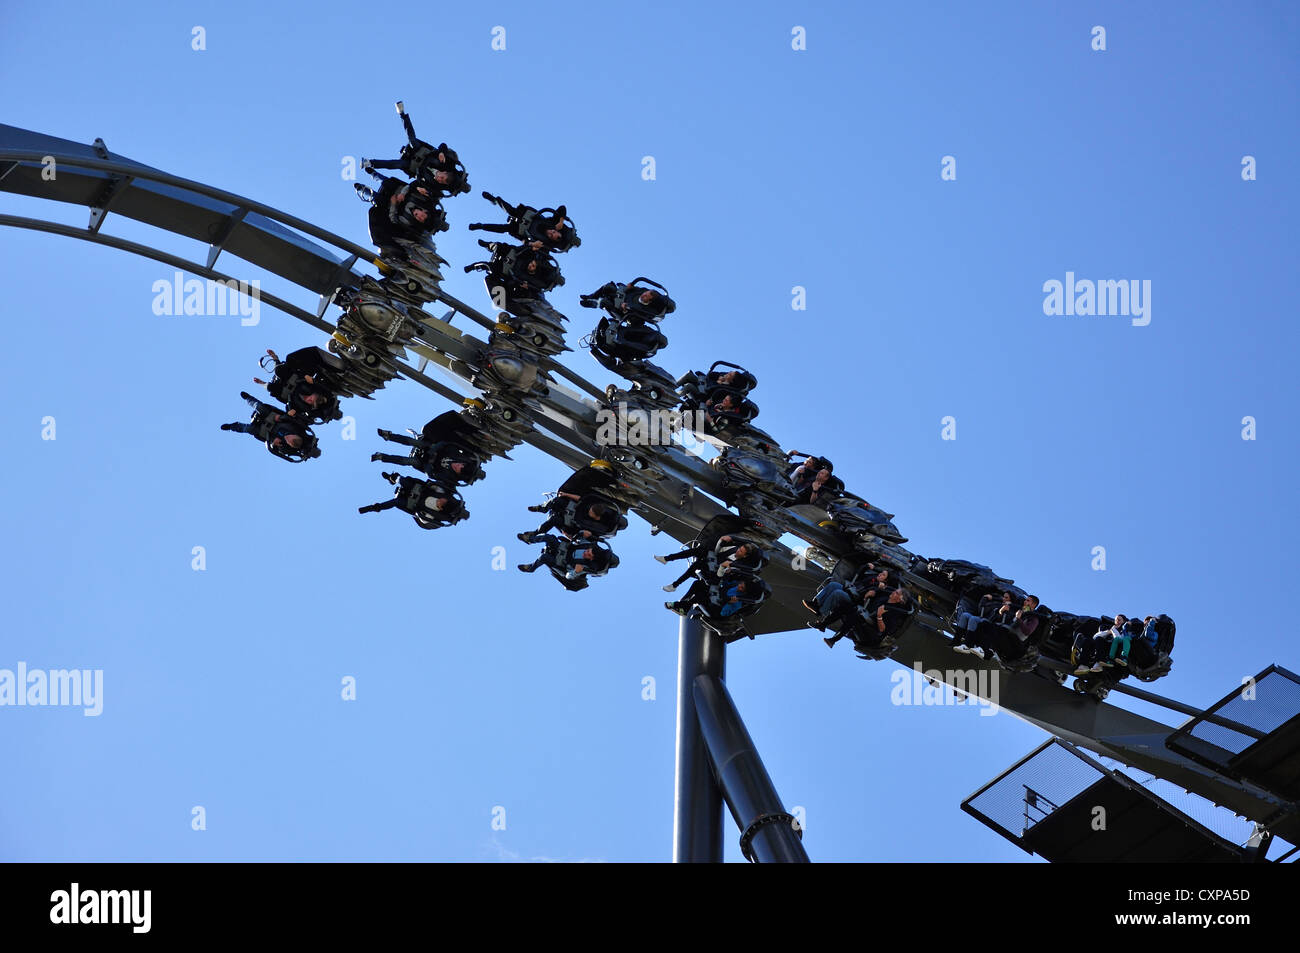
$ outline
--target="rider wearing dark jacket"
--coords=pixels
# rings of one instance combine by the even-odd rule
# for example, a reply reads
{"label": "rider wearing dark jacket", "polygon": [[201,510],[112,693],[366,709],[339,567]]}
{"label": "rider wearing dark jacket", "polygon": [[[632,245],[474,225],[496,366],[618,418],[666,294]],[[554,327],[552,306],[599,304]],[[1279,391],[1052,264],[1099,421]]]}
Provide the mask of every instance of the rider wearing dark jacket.
{"label": "rider wearing dark jacket", "polygon": [[253,408],[253,414],[249,423],[234,422],[221,425],[220,429],[253,435],[257,439],[264,442],[272,452],[282,456],[292,456],[300,453],[306,456],[318,456],[319,452],[315,445],[315,437],[308,425],[295,419],[295,415],[283,409],[262,402],[242,391],[240,396]]}
{"label": "rider wearing dark jacket", "polygon": [[497,205],[507,213],[509,220],[503,224],[492,224],[476,223],[468,226],[470,230],[480,230],[509,235],[523,242],[534,244],[535,249],[545,248],[555,252],[564,252],[581,244],[572,223],[566,221],[567,215],[566,208],[562,205],[553,210],[545,209],[539,210],[527,205],[512,205],[485,191],[482,196]]}

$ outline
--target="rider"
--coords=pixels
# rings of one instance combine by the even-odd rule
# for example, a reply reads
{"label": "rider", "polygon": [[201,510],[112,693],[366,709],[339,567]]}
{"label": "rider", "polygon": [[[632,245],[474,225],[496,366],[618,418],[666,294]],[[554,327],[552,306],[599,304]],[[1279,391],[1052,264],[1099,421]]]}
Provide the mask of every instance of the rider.
{"label": "rider", "polygon": [[545,248],[558,253],[565,252],[581,244],[572,222],[567,221],[566,207],[562,205],[553,210],[545,209],[539,210],[527,205],[511,205],[499,197],[484,191],[482,196],[497,205],[507,213],[509,220],[503,224],[491,224],[477,223],[468,225],[469,230],[480,230],[509,235],[525,242],[535,250]]}
{"label": "rider", "polygon": [[765,553],[756,545],[746,540],[734,542],[732,536],[722,536],[712,548],[706,548],[698,541],[680,552],[665,557],[655,556],[657,560],[665,564],[670,561],[692,557],[692,562],[684,573],[675,581],[662,587],[664,591],[671,592],[697,572],[708,572],[708,555],[711,551],[715,556],[718,577],[725,576],[728,572],[739,571],[750,573],[757,572],[765,564]]}
{"label": "rider", "polygon": [[357,508],[359,513],[377,512],[396,507],[413,516],[422,528],[429,529],[451,524],[468,518],[469,514],[455,489],[437,482],[386,472],[381,475],[396,487],[393,499]]}
{"label": "rider", "polygon": [[434,477],[444,477],[455,483],[468,484],[483,478],[484,474],[478,453],[467,443],[479,431],[458,412],[448,410],[427,423],[418,438],[379,429],[378,434],[383,439],[414,448],[409,456],[380,453],[372,454],[371,460],[413,467]]}
{"label": "rider", "polygon": [[[592,293],[580,296],[580,306],[591,308],[601,308],[617,321],[626,320],[636,322],[657,322],[675,310],[676,305],[663,286],[640,276],[628,284],[608,282]],[[644,282],[655,287],[643,288],[636,283]]]}
{"label": "rider", "polygon": [[766,594],[759,579],[743,573],[739,578],[731,582],[724,580],[717,584],[717,602],[712,597],[712,584],[702,579],[696,581],[681,599],[665,603],[665,607],[683,616],[694,606],[699,606],[712,617],[726,619],[742,610],[761,603]]}
{"label": "rider", "polygon": [[320,456],[315,436],[308,425],[295,419],[297,413],[262,402],[242,391],[240,395],[253,409],[253,416],[248,424],[236,422],[223,424],[220,429],[253,435],[257,439],[266,443],[269,450],[276,455],[288,458],[299,456],[306,458]]}
{"label": "rider", "polygon": [[478,244],[492,253],[490,261],[473,263],[464,268],[466,273],[476,270],[486,270],[498,272],[505,277],[529,289],[544,293],[564,284],[564,279],[556,262],[541,245],[514,245],[507,243],[478,240]]}
{"label": "rider", "polygon": [[[295,371],[289,361],[281,362],[269,348],[267,353],[275,360],[275,373],[270,382],[253,377],[255,383],[265,386],[270,394],[298,415],[319,420],[336,419],[340,414],[337,396],[326,386],[324,380],[318,381],[318,374]],[[319,358],[316,347],[302,350],[312,352],[312,357]],[[300,351],[290,355],[290,361],[294,358]]]}
{"label": "rider", "polygon": [[385,160],[361,159],[362,168],[369,171],[376,169],[399,170],[412,180],[423,179],[426,185],[438,186],[448,196],[470,191],[468,181],[456,152],[443,143],[435,147],[417,137],[410,118],[405,111],[403,102],[399,102],[395,105],[408,137],[408,144],[402,146],[399,159]]}
{"label": "rider", "polygon": [[618,557],[601,541],[575,543],[561,537],[546,535],[531,542],[544,542],[543,551],[532,564],[518,564],[519,571],[530,573],[543,565],[548,566],[555,578],[571,591],[577,591],[587,587],[589,577],[604,575],[618,564]]}

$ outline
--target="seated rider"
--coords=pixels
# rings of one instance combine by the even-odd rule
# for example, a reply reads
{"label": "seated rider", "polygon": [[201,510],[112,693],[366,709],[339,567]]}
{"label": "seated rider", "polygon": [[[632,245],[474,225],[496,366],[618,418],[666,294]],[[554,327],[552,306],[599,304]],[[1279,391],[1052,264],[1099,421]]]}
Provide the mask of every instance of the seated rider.
{"label": "seated rider", "polygon": [[588,587],[588,578],[604,575],[618,564],[618,558],[604,541],[598,540],[577,542],[553,535],[546,535],[529,542],[542,542],[545,548],[532,564],[520,564],[516,567],[523,572],[530,573],[544,565],[550,569],[553,576],[572,592]]}
{"label": "seated rider", "polygon": [[604,315],[590,337],[590,346],[593,354],[602,365],[617,373],[620,362],[647,360],[652,357],[667,343],[667,339],[654,325],[625,321],[618,321]]}
{"label": "seated rider", "polygon": [[468,225],[469,230],[480,230],[509,235],[527,244],[535,250],[544,248],[557,253],[565,252],[581,244],[572,222],[567,220],[566,208],[562,205],[553,210],[545,209],[539,210],[527,205],[511,205],[499,197],[484,191],[482,196],[505,210],[509,218],[505,224],[491,224],[477,223]]}
{"label": "seated rider", "polygon": [[622,515],[618,507],[595,494],[581,496],[560,492],[548,503],[538,507],[529,507],[531,511],[549,512],[547,519],[534,531],[519,533],[517,538],[526,543],[534,542],[535,538],[554,528],[559,528],[565,535],[587,539],[600,538],[616,534],[621,527]]}
{"label": "seated rider", "polygon": [[[976,605],[970,595],[962,595],[952,619],[952,627],[954,631],[953,649],[959,653],[970,654],[978,645],[973,639],[973,634],[982,622],[988,621],[998,624],[1009,624],[1015,615],[1014,597],[1012,592],[1004,591],[1001,595],[1000,601],[996,602],[992,593],[984,593]],[[977,654],[983,656],[982,648]]]}
{"label": "seated rider", "polygon": [[[601,308],[617,321],[650,322],[656,323],[675,310],[675,302],[668,296],[665,287],[640,276],[628,284],[608,282],[590,294],[580,296],[580,306],[591,308]],[[641,287],[638,282],[643,282],[654,287]]]}
{"label": "seated rider", "polygon": [[[864,568],[872,574],[847,586],[834,579],[827,580],[809,600],[805,599],[802,604],[818,617],[811,625],[821,631],[850,619],[856,608],[860,607],[868,615],[886,601],[890,592],[900,586],[889,569],[876,571],[873,563]],[[827,640],[829,645],[833,645],[842,635]]]}
{"label": "seated rider", "polygon": [[261,359],[261,367],[272,369],[272,379],[268,382],[255,377],[254,382],[266,387],[269,393],[288,408],[317,422],[324,422],[341,417],[338,399],[323,352],[315,347],[307,347],[291,353],[282,362],[273,350],[267,349],[267,356]]}
{"label": "seated rider", "polygon": [[455,151],[442,142],[436,148],[416,137],[409,115],[405,111],[403,103],[399,101],[396,106],[408,137],[408,143],[401,148],[400,158],[392,160],[374,160],[366,158],[361,159],[362,168],[370,171],[375,169],[400,170],[410,179],[423,179],[426,186],[437,187],[446,195],[454,195],[470,191],[466,173]]}
{"label": "seated rider", "polygon": [[833,635],[822,640],[830,647],[847,635],[859,648],[876,649],[887,639],[896,633],[911,612],[910,594],[895,581],[887,570],[883,570],[872,578],[872,586],[855,599],[855,592],[834,580],[827,582],[814,596],[812,602],[804,601],[805,607],[819,614],[812,626],[824,631],[827,626],[839,625]]}
{"label": "seated rider", "polygon": [[478,244],[492,253],[491,261],[474,263],[464,268],[466,272],[489,269],[497,272],[515,282],[544,293],[565,283],[557,263],[544,249],[529,246],[479,240]]}
{"label": "seated rider", "polygon": [[714,583],[701,579],[697,580],[680,600],[665,602],[665,607],[681,615],[686,615],[692,607],[699,607],[708,618],[723,620],[742,617],[757,610],[770,590],[759,577],[745,573],[737,573]]}
{"label": "seated rider", "polygon": [[1117,614],[1109,627],[1104,625],[1091,637],[1081,632],[1075,639],[1074,654],[1078,664],[1073,674],[1078,675],[1101,672],[1112,665],[1109,660],[1111,641],[1116,638],[1122,638],[1129,618],[1122,614]]}
{"label": "seated rider", "polygon": [[392,499],[358,508],[359,513],[377,512],[393,508],[398,508],[413,516],[418,525],[425,529],[432,529],[453,524],[467,518],[469,513],[456,490],[438,482],[386,472],[381,475],[396,488]]}
{"label": "seated rider", "polygon": [[824,467],[816,471],[796,468],[791,480],[796,496],[794,501],[791,505],[810,504],[823,507],[841,497],[844,491],[843,482],[833,475],[830,469]]}
{"label": "seated rider", "polygon": [[446,229],[445,214],[427,189],[411,196],[406,185],[396,178],[375,175],[382,183],[377,191],[356,182],[354,186],[360,197],[371,204],[368,220],[371,240],[384,256],[401,260],[406,257],[398,242],[420,243],[427,233]]}
{"label": "seated rider", "polygon": [[295,412],[264,403],[242,391],[240,395],[254,409],[250,422],[246,424],[238,422],[223,424],[220,429],[253,435],[257,439],[264,442],[272,454],[297,462],[320,455],[316,437],[305,421],[297,420]]}
{"label": "seated rider", "polygon": [[721,429],[732,424],[742,424],[747,423],[757,416],[758,408],[753,402],[731,391],[719,390],[710,395],[703,406],[706,421],[712,428]]}
{"label": "seated rider", "polygon": [[478,429],[457,411],[447,411],[427,423],[418,438],[379,429],[377,434],[386,440],[414,448],[408,456],[379,453],[372,454],[372,461],[411,466],[436,478],[444,478],[455,484],[464,485],[476,482],[485,476],[478,452],[469,445],[470,439],[478,434]]}
{"label": "seated rider", "polygon": [[1013,662],[1023,657],[1029,649],[1030,641],[1037,632],[1040,638],[1042,634],[1039,628],[1041,620],[1037,612],[1039,601],[1035,595],[1027,595],[1018,609],[1007,612],[1005,602],[999,608],[995,617],[978,622],[973,631],[968,631],[963,648],[967,651],[986,658],[994,658],[1005,663]]}
{"label": "seated rider", "polygon": [[757,573],[766,563],[766,553],[753,542],[724,535],[710,547],[705,540],[697,540],[678,552],[667,556],[655,556],[656,560],[662,563],[689,558],[693,561],[677,580],[662,587],[667,592],[673,591],[694,574],[723,576],[730,572]]}

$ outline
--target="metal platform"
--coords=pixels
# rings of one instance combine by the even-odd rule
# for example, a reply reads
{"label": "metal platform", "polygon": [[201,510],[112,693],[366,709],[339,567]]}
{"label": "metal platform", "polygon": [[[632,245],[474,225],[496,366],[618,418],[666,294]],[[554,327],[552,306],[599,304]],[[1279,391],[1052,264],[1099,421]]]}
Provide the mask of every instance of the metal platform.
{"label": "metal platform", "polygon": [[1072,746],[1054,737],[963,801],[960,808],[1024,850],[1052,862],[1135,863],[1164,862],[1195,863],[1241,862],[1249,857],[1246,851],[1205,827],[1128,776],[1109,769]]}
{"label": "metal platform", "polygon": [[1168,747],[1233,778],[1250,782],[1288,801],[1300,800],[1300,676],[1274,664],[1206,710],[1208,714],[1221,716],[1264,733],[1260,739],[1195,716],[1172,733],[1167,742]]}

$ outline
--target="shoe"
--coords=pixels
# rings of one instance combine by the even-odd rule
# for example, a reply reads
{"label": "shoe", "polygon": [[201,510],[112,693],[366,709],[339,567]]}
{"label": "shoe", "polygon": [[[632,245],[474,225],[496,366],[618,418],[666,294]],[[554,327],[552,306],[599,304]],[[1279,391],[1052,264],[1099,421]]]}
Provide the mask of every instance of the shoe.
{"label": "shoe", "polygon": [[970,654],[973,650],[971,647],[962,642],[954,642],[951,647],[953,651],[962,654]]}
{"label": "shoe", "polygon": [[1125,658],[1117,658],[1113,660],[1115,664],[1120,666],[1127,667],[1128,665],[1128,660]]}
{"label": "shoe", "polygon": [[372,454],[371,458],[371,462],[381,462],[382,454],[378,452]]}
{"label": "shoe", "polygon": [[519,571],[527,573],[531,573],[535,571],[537,567],[532,565],[524,564],[519,564],[517,567]]}
{"label": "shoe", "polygon": [[829,648],[833,648],[836,639],[829,637],[823,639]]}
{"label": "shoe", "polygon": [[540,513],[546,512],[546,505],[533,505],[526,508],[529,512]]}
{"label": "shoe", "polygon": [[246,392],[241,391],[240,394],[241,398],[248,400],[254,400],[255,398],[251,395]]}
{"label": "shoe", "polygon": [[666,584],[661,588],[665,592],[676,592],[676,586],[670,584]]}
{"label": "shoe", "polygon": [[533,541],[533,533],[517,533],[517,538],[521,541],[527,544],[531,544]]}
{"label": "shoe", "polygon": [[686,616],[686,611],[676,602],[664,602],[665,608],[682,616]]}
{"label": "shoe", "polygon": [[234,430],[237,424],[231,423],[226,423],[219,426],[222,431]]}
{"label": "shoe", "polygon": [[1079,676],[1087,674],[1091,672],[1091,668],[1081,664],[1073,671],[1073,675]]}
{"label": "shoe", "polygon": [[1099,673],[1104,671],[1104,666],[1099,662],[1092,666],[1089,670],[1092,673]]}
{"label": "shoe", "polygon": [[389,439],[393,436],[393,432],[382,429],[378,429],[377,433],[380,437],[385,439]]}
{"label": "shoe", "polygon": [[985,653],[982,647],[974,646],[969,648],[968,646],[969,654],[973,654],[981,659],[985,659]]}
{"label": "shoe", "polygon": [[655,555],[654,559],[661,564],[665,564],[666,566],[667,561],[666,557],[661,555]]}

